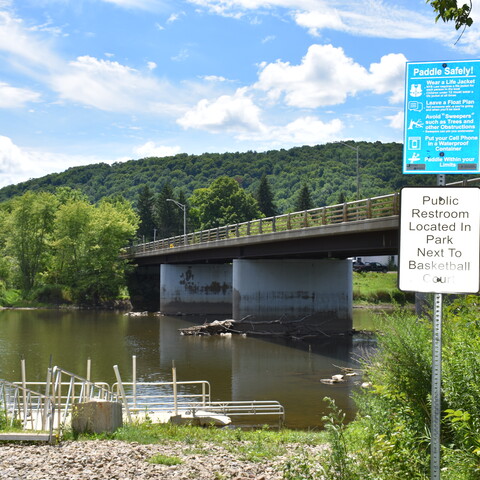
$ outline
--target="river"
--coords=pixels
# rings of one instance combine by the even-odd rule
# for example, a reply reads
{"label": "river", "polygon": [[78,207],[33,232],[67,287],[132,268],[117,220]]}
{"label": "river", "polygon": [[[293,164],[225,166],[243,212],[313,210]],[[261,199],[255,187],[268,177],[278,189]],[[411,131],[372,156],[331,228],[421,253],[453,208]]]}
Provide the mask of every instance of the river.
{"label": "river", "polygon": [[[320,380],[341,372],[338,367],[358,367],[356,359],[372,348],[372,340],[355,336],[351,337],[302,341],[235,336],[229,337],[197,337],[180,335],[178,329],[204,322],[204,318],[155,316],[128,316],[122,313],[99,311],[0,310],[0,378],[18,382],[21,378],[20,359],[26,358],[27,381],[44,381],[49,362],[81,376],[86,376],[87,359],[92,358],[92,380],[115,383],[114,365],[118,365],[123,381],[132,381],[132,355],[137,357],[137,381],[172,381],[172,361],[175,361],[178,380],[207,380],[211,384],[212,400],[278,400],[286,409],[286,426],[293,428],[316,428],[322,426],[322,416],[326,414],[323,398],[329,396],[352,418],[355,412],[355,405],[351,398],[352,393],[357,387],[362,377],[350,377],[347,382],[330,385],[323,384]],[[374,315],[372,311],[354,308],[354,328],[369,329]]]}

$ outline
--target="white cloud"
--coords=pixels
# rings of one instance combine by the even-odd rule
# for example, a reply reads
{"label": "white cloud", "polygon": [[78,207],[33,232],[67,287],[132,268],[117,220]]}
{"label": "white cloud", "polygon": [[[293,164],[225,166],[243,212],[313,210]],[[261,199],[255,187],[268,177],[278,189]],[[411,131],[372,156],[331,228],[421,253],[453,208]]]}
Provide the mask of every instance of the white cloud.
{"label": "white cloud", "polygon": [[391,101],[396,102],[401,101],[403,93],[404,72],[406,58],[400,54],[392,54],[382,57],[379,63],[372,64],[369,72],[363,67],[345,55],[343,49],[327,45],[313,44],[309,49],[299,65],[292,65],[288,62],[278,61],[274,63],[260,65],[259,81],[253,86],[267,93],[268,98],[277,102],[283,95],[286,105],[303,108],[315,108],[344,103],[348,96],[353,96],[362,91],[372,91],[379,94],[392,92]]}
{"label": "white cloud", "polygon": [[19,88],[11,86],[6,83],[0,82],[0,108],[15,108],[24,107],[27,103],[39,101],[40,99],[40,94],[31,90],[27,89]]}
{"label": "white cloud", "polygon": [[165,6],[165,1],[161,0],[102,0],[107,3],[111,3],[123,8],[132,9],[137,9],[151,11],[155,11],[160,9]]}
{"label": "white cloud", "polygon": [[23,148],[18,146],[8,137],[4,136],[0,136],[0,187],[25,181],[31,178],[37,178],[55,172],[60,172],[74,166],[84,165],[88,165],[101,162],[110,163],[111,161],[92,156],[60,154],[46,151]]}
{"label": "white cloud", "polygon": [[[190,2],[206,9],[215,14],[231,17],[239,18],[248,13],[259,11],[270,11],[274,9],[284,9],[292,16],[298,25],[308,30],[311,35],[320,36],[323,30],[327,29],[339,31],[358,36],[367,36],[377,38],[404,39],[429,39],[441,42],[451,47],[459,35],[450,25],[445,25],[441,22],[435,23],[434,14],[429,5],[405,7],[396,2],[381,0],[189,0]],[[476,35],[470,35],[468,31],[461,45],[469,53],[479,52],[480,48],[480,42]]]}
{"label": "white cloud", "polygon": [[152,71],[157,68],[157,64],[155,62],[149,61],[147,64],[147,68],[151,71]]}
{"label": "white cloud", "polygon": [[312,108],[343,103],[349,95],[354,95],[360,90],[364,90],[368,82],[368,73],[365,68],[346,56],[343,49],[334,47],[330,45],[313,45],[309,48],[300,65],[292,65],[288,62],[278,61],[274,63],[262,65],[256,88],[266,91],[271,99],[277,99],[284,93],[286,103],[291,106],[306,108]]}
{"label": "white cloud", "polygon": [[236,137],[240,140],[256,141],[269,143],[271,147],[283,145],[311,145],[328,142],[336,139],[344,127],[343,123],[338,119],[334,119],[328,122],[325,122],[314,116],[304,116],[297,119],[283,126],[278,125],[264,126],[262,131],[240,134]]}
{"label": "white cloud", "polygon": [[211,75],[207,75],[199,78],[203,78],[205,81],[212,82],[226,82],[227,80],[226,78],[222,76]]}
{"label": "white cloud", "polygon": [[403,101],[404,97],[405,67],[407,60],[403,54],[389,54],[382,57],[379,63],[372,63],[370,66],[370,73],[371,71],[370,82],[374,92],[380,94],[390,92],[393,94],[390,98],[391,103],[398,103]]}
{"label": "white cloud", "polygon": [[17,63],[19,68],[42,67],[58,64],[58,59],[52,52],[47,42],[41,40],[40,36],[35,33],[28,30],[21,19],[16,18],[7,11],[0,11],[0,50],[4,51],[16,57],[21,57],[22,61]]}
{"label": "white cloud", "polygon": [[168,19],[167,18],[167,23],[173,23],[179,20],[180,18],[181,17],[185,15],[185,12],[180,12],[178,13],[172,13]]}
{"label": "white cloud", "polygon": [[346,28],[338,11],[331,9],[324,9],[320,11],[297,12],[294,16],[297,24],[308,29],[310,34],[314,36],[320,36],[320,30],[326,29],[325,28],[337,30],[345,30]]}
{"label": "white cloud", "polygon": [[262,39],[261,43],[264,44],[274,41],[276,38],[276,36],[274,35],[269,35]]}
{"label": "white cloud", "polygon": [[387,116],[386,119],[389,120],[389,126],[393,128],[399,130],[403,129],[404,125],[404,113],[405,112],[401,111],[396,114],[392,116]]}
{"label": "white cloud", "polygon": [[237,90],[234,95],[223,95],[213,101],[205,99],[201,100],[195,107],[184,114],[177,122],[184,128],[193,128],[205,130],[218,133],[223,132],[256,131],[261,130],[262,126],[260,119],[260,110],[254,103],[250,97],[246,95],[246,89],[242,88]]}
{"label": "white cloud", "polygon": [[134,111],[140,108],[147,110],[152,109],[152,101],[168,95],[169,86],[165,83],[161,83],[154,78],[142,75],[139,71],[109,60],[100,60],[90,56],[82,56],[71,62],[65,72],[59,73],[52,76],[51,81],[52,87],[58,92],[62,99],[73,101],[108,111]]}
{"label": "white cloud", "polygon": [[133,153],[139,157],[143,158],[150,157],[162,157],[173,156],[181,152],[181,147],[177,146],[173,146],[157,145],[153,141],[149,141],[144,144],[133,149]]}

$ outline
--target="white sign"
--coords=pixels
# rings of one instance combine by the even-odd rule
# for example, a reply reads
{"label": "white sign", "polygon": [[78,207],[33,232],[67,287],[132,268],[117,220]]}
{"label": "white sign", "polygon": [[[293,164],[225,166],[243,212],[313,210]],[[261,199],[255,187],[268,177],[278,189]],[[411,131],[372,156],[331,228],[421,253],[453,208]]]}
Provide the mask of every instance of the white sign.
{"label": "white sign", "polygon": [[408,291],[439,293],[477,293],[480,288],[480,188],[474,187],[451,188],[447,187],[404,187],[401,192],[399,282],[399,290]]}

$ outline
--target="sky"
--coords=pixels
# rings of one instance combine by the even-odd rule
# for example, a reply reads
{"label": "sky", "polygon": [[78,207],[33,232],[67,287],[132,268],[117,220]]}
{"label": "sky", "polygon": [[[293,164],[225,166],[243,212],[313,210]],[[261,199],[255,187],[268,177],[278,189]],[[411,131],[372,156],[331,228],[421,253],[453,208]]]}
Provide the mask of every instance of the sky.
{"label": "sky", "polygon": [[338,141],[403,142],[403,109],[405,62],[475,59],[480,55],[480,15],[475,23],[460,37],[453,24],[436,23],[432,7],[423,0],[0,0],[0,187],[77,166],[103,162],[110,164],[153,156],[163,157],[183,153],[262,151]]}

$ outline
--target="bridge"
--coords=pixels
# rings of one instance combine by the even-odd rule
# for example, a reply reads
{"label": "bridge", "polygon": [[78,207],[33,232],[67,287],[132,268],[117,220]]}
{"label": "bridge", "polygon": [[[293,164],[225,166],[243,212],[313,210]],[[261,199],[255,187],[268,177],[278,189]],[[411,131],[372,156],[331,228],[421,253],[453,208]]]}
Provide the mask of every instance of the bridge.
{"label": "bridge", "polygon": [[[160,312],[167,314],[197,314],[204,313],[229,315],[237,321],[248,319],[252,324],[270,324],[269,330],[284,331],[299,321],[306,331],[327,333],[350,330],[352,325],[352,267],[349,257],[375,255],[396,255],[399,248],[399,218],[400,198],[398,193],[376,197],[204,230],[132,246],[125,255],[137,264],[137,273],[150,276],[150,282],[159,285],[159,292],[154,294],[159,300]],[[464,181],[450,185],[468,184]]]}

